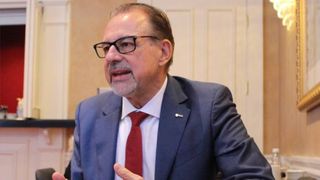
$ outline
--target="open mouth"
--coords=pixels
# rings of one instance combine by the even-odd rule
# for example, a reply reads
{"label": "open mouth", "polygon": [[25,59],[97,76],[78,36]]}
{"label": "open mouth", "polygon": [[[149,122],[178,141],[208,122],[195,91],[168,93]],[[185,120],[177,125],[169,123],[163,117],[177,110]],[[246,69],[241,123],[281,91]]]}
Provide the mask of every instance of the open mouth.
{"label": "open mouth", "polygon": [[111,74],[112,81],[121,81],[126,80],[131,76],[132,72],[131,70],[127,69],[115,69],[117,70],[113,70],[112,69]]}

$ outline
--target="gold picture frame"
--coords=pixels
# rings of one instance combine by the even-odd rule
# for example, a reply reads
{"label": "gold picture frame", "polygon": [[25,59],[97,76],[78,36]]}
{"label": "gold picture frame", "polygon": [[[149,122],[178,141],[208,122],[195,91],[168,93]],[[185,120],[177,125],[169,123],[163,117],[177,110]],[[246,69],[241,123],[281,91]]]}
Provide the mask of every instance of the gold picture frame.
{"label": "gold picture frame", "polygon": [[[311,78],[309,78],[310,60],[308,57],[308,53],[310,53],[310,49],[308,40],[311,40],[312,32],[310,35],[308,29],[308,14],[307,10],[308,0],[296,0],[296,4],[297,10],[296,8],[297,31],[297,92],[298,98],[297,105],[299,110],[307,111],[311,109],[320,104],[320,74],[318,80],[313,80],[311,83],[307,80]],[[316,72],[320,72],[318,66],[314,68],[318,68]]]}

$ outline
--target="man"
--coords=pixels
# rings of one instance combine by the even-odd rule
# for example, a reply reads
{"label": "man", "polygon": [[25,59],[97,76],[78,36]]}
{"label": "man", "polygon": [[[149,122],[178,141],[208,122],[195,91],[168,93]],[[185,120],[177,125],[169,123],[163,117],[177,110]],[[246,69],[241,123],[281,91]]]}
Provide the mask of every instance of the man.
{"label": "man", "polygon": [[[273,179],[270,166],[248,134],[235,108],[230,91],[225,87],[218,84],[198,82],[168,75],[174,48],[174,41],[169,21],[163,12],[151,6],[137,3],[122,5],[113,12],[105,30],[103,41],[94,46],[98,56],[104,58],[105,76],[113,91],[108,92],[86,100],[79,104],[76,117],[75,144],[71,167],[71,172],[72,179],[90,179],[94,180],[105,179],[123,179],[128,180],[143,179],[150,180],[155,179],[160,180],[171,179],[196,180],[215,179],[217,172],[221,172],[221,179]],[[129,143],[131,139],[131,130],[138,127],[142,140],[142,149],[132,156],[127,156]],[[146,119],[136,126],[131,113],[137,111],[146,113]],[[128,162],[133,158],[142,163],[132,166]],[[140,141],[135,141],[133,151],[138,149]],[[54,174],[54,178],[58,179],[59,174]]]}

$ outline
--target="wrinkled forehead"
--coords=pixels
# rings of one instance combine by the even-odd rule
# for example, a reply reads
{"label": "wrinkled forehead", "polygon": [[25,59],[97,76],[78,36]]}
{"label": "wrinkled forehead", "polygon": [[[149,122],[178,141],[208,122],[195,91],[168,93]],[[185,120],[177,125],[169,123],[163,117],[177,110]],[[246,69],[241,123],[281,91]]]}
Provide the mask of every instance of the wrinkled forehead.
{"label": "wrinkled forehead", "polygon": [[151,26],[149,22],[149,18],[148,17],[143,11],[134,9],[136,10],[132,10],[125,12],[119,13],[114,16],[111,17],[105,28],[103,39],[105,41],[113,41],[117,39],[125,36],[138,35],[150,35],[151,31]]}

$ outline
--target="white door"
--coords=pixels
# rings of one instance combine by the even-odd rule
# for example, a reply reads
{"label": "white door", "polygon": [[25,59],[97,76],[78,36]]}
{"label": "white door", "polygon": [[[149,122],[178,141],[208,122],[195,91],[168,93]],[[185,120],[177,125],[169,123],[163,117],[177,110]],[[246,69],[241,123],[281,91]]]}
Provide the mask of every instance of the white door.
{"label": "white door", "polygon": [[250,134],[255,140],[262,151],[263,144],[263,65],[262,42],[262,0],[174,0],[140,0],[140,2],[151,4],[167,12],[171,22],[176,44],[173,64],[170,70],[170,74],[183,76],[191,79],[204,81],[221,83],[229,87],[233,94],[239,112]]}

